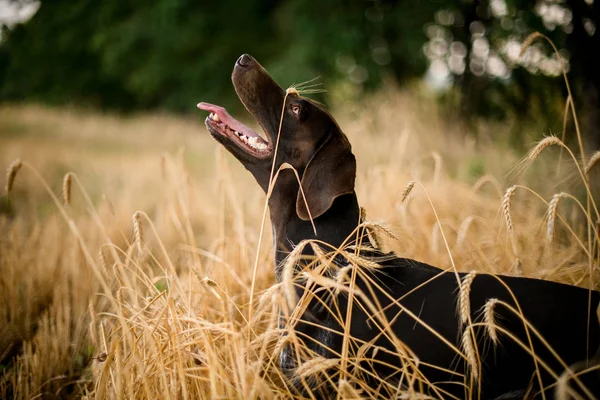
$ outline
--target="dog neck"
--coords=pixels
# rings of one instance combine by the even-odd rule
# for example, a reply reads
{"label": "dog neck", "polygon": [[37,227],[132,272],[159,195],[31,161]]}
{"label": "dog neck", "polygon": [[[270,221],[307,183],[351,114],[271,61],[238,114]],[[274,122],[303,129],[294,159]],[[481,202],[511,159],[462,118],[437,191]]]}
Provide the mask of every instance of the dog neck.
{"label": "dog neck", "polygon": [[[323,214],[313,220],[314,230],[311,221],[306,221],[299,218],[296,211],[296,201],[299,185],[292,171],[281,171],[280,175],[269,199],[269,208],[272,227],[275,256],[275,266],[277,279],[280,280],[280,274],[285,258],[300,241],[314,239],[327,243],[336,248],[340,247],[343,243],[349,244],[355,242],[356,238],[349,238],[360,222],[360,210],[355,192],[337,197],[330,208]],[[303,255],[313,254],[310,246],[305,246]],[[333,248],[324,248],[326,252]]]}

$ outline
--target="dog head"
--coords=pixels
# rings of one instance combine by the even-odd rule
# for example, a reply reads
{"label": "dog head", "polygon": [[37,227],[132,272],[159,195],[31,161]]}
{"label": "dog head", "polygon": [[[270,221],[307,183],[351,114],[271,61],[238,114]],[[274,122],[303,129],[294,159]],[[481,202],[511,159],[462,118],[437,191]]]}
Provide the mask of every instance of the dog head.
{"label": "dog head", "polygon": [[206,119],[206,126],[211,135],[231,153],[252,173],[264,191],[268,191],[272,167],[276,171],[286,162],[298,172],[306,201],[299,189],[296,195],[296,213],[301,220],[316,219],[327,211],[338,196],[353,192],[356,172],[356,161],[349,142],[331,115],[315,102],[301,96],[295,91],[284,91],[255,59],[245,54],[237,60],[232,75],[233,84],[238,97],[266,133],[264,138],[247,126],[233,118],[224,108],[207,103],[199,103],[198,107],[211,113]]}

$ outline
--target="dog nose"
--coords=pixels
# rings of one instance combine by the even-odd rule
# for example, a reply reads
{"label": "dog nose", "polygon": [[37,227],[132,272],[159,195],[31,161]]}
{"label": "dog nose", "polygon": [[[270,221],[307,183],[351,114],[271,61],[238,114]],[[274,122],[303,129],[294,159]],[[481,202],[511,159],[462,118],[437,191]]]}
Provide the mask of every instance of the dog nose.
{"label": "dog nose", "polygon": [[253,60],[253,59],[250,55],[246,54],[243,54],[238,58],[237,63],[240,66],[244,67],[248,67]]}

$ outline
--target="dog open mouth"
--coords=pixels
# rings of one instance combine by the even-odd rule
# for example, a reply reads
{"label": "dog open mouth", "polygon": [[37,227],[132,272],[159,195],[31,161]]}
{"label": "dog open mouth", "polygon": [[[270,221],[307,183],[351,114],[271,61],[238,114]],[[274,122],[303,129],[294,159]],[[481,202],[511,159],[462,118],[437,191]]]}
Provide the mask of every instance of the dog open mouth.
{"label": "dog open mouth", "polygon": [[225,108],[208,103],[202,102],[196,106],[202,110],[209,111],[210,113],[205,122],[208,129],[212,136],[217,140],[225,138],[234,143],[243,150],[251,154],[256,157],[262,158],[270,155],[272,150],[270,143],[249,127],[232,117]]}

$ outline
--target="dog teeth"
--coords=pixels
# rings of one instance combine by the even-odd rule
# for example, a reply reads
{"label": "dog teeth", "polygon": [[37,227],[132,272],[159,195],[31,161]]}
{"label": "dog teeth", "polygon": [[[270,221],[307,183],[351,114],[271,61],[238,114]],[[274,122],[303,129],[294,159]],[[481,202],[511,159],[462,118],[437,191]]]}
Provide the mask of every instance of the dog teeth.
{"label": "dog teeth", "polygon": [[265,151],[268,147],[268,146],[261,138],[254,136],[251,137],[247,136],[241,132],[232,130],[235,135],[236,136],[243,142],[255,150],[260,151]]}
{"label": "dog teeth", "polygon": [[211,116],[210,116],[213,121],[220,122],[220,120],[219,116],[215,113],[211,113]]}
{"label": "dog teeth", "polygon": [[257,137],[252,137],[248,139],[247,144],[251,147],[256,150],[263,151],[267,149],[267,144],[264,143],[258,140],[261,140]]}

